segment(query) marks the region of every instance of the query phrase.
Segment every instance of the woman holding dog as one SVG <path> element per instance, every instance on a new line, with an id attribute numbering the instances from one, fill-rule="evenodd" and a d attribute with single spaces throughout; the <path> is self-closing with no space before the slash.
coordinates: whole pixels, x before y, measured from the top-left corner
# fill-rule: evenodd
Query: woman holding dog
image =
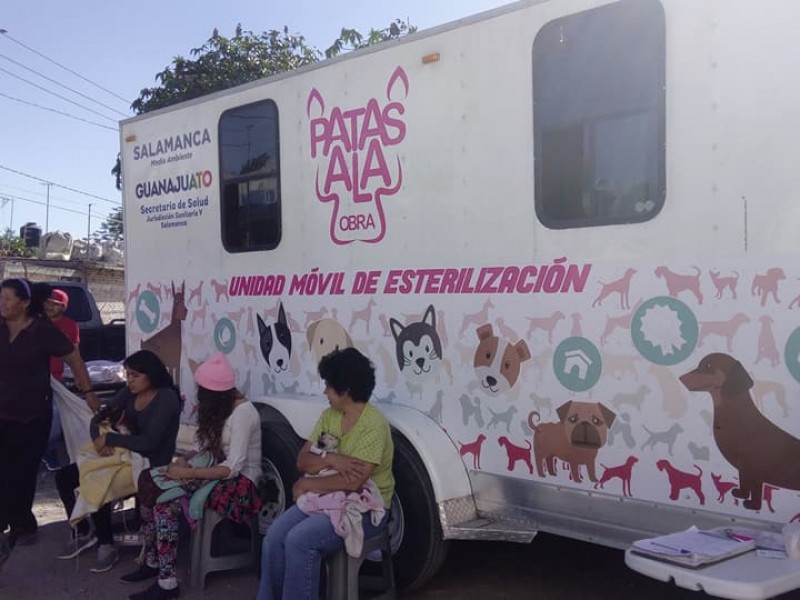
<path id="1" fill-rule="evenodd" d="M 116 447 L 128 449 L 148 459 L 151 467 L 166 465 L 170 462 L 175 452 L 181 406 L 179 395 L 171 376 L 158 356 L 149 350 L 140 350 L 127 357 L 122 363 L 126 374 L 127 386 L 106 403 L 90 422 L 90 434 L 96 451 L 103 456 L 111 455 Z M 96 537 L 89 534 L 77 535 L 59 558 L 66 559 L 72 558 L 96 544 L 98 548 L 96 560 L 89 570 L 96 573 L 108 571 L 119 561 L 119 555 L 114 545 L 111 516 L 112 506 L 109 502 L 92 515 Z M 79 469 L 74 463 L 58 471 L 56 482 L 67 512 L 71 513 L 75 503 L 74 492 L 79 482 Z M 131 434 L 100 432 L 100 422 L 108 418 L 114 414 L 113 420 L 124 424 Z"/>
<path id="2" fill-rule="evenodd" d="M 261 424 L 257 409 L 235 388 L 235 372 L 224 354 L 217 353 L 197 368 L 194 375 L 197 384 L 198 424 L 197 434 L 198 452 L 186 459 L 179 459 L 171 463 L 167 469 L 153 469 L 143 472 L 139 479 L 138 494 L 144 539 L 144 560 L 139 568 L 121 578 L 123 582 L 134 583 L 157 577 L 157 581 L 143 591 L 129 596 L 134 600 L 159 600 L 179 597 L 179 589 L 175 569 L 178 540 L 179 518 L 183 510 L 183 496 L 192 496 L 192 505 L 200 498 L 205 510 L 214 510 L 235 523 L 247 523 L 259 512 L 261 504 L 257 489 L 257 482 L 261 475 Z M 167 500 L 161 497 L 164 490 L 176 491 L 169 481 L 180 481 L 180 497 Z"/>
<path id="3" fill-rule="evenodd" d="M 325 382 L 325 393 L 330 405 L 321 415 L 309 439 L 300 450 L 297 465 L 301 473 L 316 474 L 326 469 L 335 470 L 335 474 L 323 477 L 302 477 L 293 486 L 293 496 L 295 500 L 306 492 L 326 493 L 339 491 L 360 492 L 370 478 L 376 484 L 388 515 L 394 490 L 392 467 L 394 449 L 389 424 L 383 415 L 368 402 L 375 385 L 375 370 L 368 358 L 353 347 L 327 354 L 319 363 L 319 374 Z M 345 547 L 345 541 L 335 531 L 330 518 L 324 514 L 305 514 L 295 505 L 282 514 L 269 528 L 262 544 L 261 580 L 257 600 L 299 600 L 317 598 L 322 558 L 339 551 Z M 317 454 L 310 450 L 322 433 L 332 434 L 338 438 L 338 452 Z M 387 516 L 376 526 L 372 521 L 370 513 L 364 512 L 362 520 L 364 539 L 372 537 L 386 524 Z"/>
<path id="4" fill-rule="evenodd" d="M 8 538 L 9 545 L 34 543 L 38 526 L 32 510 L 39 465 L 47 444 L 52 416 L 52 409 L 49 365 L 51 357 L 62 358 L 71 368 L 79 388 L 87 392 L 86 400 L 93 409 L 97 407 L 97 399 L 91 391 L 91 383 L 84 364 L 73 343 L 44 316 L 44 303 L 50 297 L 51 289 L 48 284 L 32 283 L 25 279 L 7 279 L 0 283 L 0 481 L 6 490 L 0 496 L 0 533 L 10 527 Z"/>

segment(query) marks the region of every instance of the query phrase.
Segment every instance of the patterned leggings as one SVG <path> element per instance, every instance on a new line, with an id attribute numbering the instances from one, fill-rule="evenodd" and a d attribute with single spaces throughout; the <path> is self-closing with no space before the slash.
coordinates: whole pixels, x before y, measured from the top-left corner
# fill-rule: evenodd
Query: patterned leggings
<path id="1" fill-rule="evenodd" d="M 144 540 L 146 565 L 153 567 L 159 566 L 159 579 L 176 578 L 175 567 L 178 544 L 179 519 L 188 503 L 188 496 L 164 503 L 155 503 L 162 490 L 153 483 L 148 470 L 140 475 L 138 492 L 140 504 L 141 530 Z M 237 478 L 221 481 L 214 487 L 205 504 L 206 510 L 214 510 L 236 523 L 246 522 L 260 510 L 260 499 L 254 484 L 240 474 Z M 204 480 L 188 480 L 181 485 L 187 492 L 192 493 L 208 482 Z"/>

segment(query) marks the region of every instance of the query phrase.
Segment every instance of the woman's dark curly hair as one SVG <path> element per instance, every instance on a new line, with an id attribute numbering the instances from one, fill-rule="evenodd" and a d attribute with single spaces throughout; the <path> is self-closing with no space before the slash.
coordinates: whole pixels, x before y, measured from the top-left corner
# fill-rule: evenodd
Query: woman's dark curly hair
<path id="1" fill-rule="evenodd" d="M 325 383 L 340 394 L 348 392 L 355 403 L 367 403 L 375 387 L 375 370 L 370 360 L 355 348 L 346 348 L 339 350 L 335 350 L 323 357 L 319 362 L 318 371 Z"/>
<path id="2" fill-rule="evenodd" d="M 172 377 L 159 357 L 153 352 L 149 350 L 139 350 L 126 357 L 123 362 L 123 367 L 131 369 L 147 376 L 151 386 L 156 389 L 167 388 L 171 388 L 177 391 L 174 381 Z"/>
<path id="3" fill-rule="evenodd" d="M 236 388 L 224 391 L 213 391 L 198 385 L 197 391 L 198 413 L 198 428 L 196 434 L 196 438 L 201 448 L 212 453 L 216 462 L 221 462 L 226 458 L 222 451 L 222 432 L 225 421 L 232 413 L 236 400 L 242 396 Z"/>

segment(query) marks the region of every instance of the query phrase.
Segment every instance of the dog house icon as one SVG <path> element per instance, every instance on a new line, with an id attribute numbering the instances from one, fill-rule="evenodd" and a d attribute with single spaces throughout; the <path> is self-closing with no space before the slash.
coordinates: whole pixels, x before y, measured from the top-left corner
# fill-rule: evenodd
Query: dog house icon
<path id="1" fill-rule="evenodd" d="M 569 350 L 564 353 L 565 360 L 563 370 L 565 374 L 578 378 L 582 380 L 586 380 L 590 369 L 593 363 L 583 350 L 578 349 Z"/>

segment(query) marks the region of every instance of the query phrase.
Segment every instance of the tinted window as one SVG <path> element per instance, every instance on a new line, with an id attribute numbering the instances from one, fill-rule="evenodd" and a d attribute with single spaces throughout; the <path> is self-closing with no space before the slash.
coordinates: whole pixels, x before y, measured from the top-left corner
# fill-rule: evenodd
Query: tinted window
<path id="1" fill-rule="evenodd" d="M 69 299 L 67 307 L 64 314 L 68 317 L 79 323 L 83 322 L 90 321 L 92 317 L 92 313 L 87 294 L 82 288 L 77 287 L 53 285 L 53 289 L 60 289 L 67 293 Z"/>
<path id="2" fill-rule="evenodd" d="M 569 228 L 645 221 L 656 215 L 663 205 L 665 190 L 664 130 L 665 30 L 663 9 L 657 0 L 622 0 L 616 3 L 549 22 L 537 35 L 533 48 L 533 67 L 536 211 L 541 222 L 550 228 Z"/>
<path id="3" fill-rule="evenodd" d="M 222 237 L 224 247 L 231 252 L 266 250 L 276 247 L 281 240 L 281 216 L 278 117 L 277 107 L 273 101 L 263 101 L 227 111 L 221 117 L 219 127 L 222 213 Z"/>

